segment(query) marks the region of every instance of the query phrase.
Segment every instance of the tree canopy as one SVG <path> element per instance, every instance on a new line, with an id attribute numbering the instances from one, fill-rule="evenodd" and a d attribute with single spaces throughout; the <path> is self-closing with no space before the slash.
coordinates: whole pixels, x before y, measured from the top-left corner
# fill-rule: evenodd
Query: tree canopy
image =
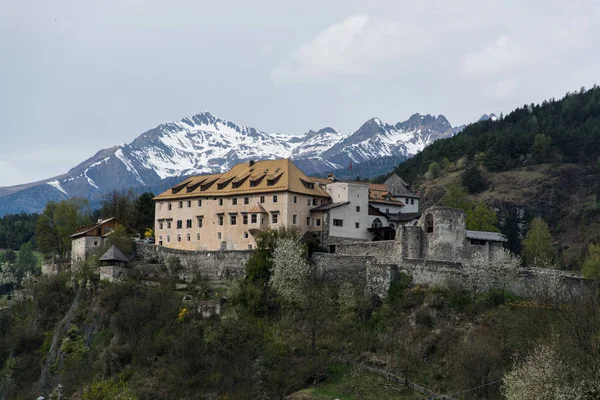
<path id="1" fill-rule="evenodd" d="M 87 225 L 91 223 L 89 205 L 86 199 L 73 198 L 59 202 L 50 201 L 46 206 L 42 214 L 38 216 L 35 236 L 38 247 L 45 256 L 53 256 L 59 259 L 64 259 L 70 254 L 71 244 L 70 236 L 75 232 L 77 227 Z"/>
<path id="2" fill-rule="evenodd" d="M 591 89 L 570 93 L 560 100 L 551 99 L 539 104 L 524 105 L 496 121 L 488 120 L 475 123 L 468 126 L 460 133 L 450 138 L 436 141 L 414 157 L 400 164 L 396 171 L 403 178 L 413 182 L 426 174 L 433 162 L 441 163 L 445 157 L 452 163 L 464 158 L 475 161 L 476 155 L 482 166 L 489 171 L 504 171 L 526 164 L 545 162 L 559 162 L 589 164 L 596 164 L 600 154 L 600 87 L 595 86 Z"/>

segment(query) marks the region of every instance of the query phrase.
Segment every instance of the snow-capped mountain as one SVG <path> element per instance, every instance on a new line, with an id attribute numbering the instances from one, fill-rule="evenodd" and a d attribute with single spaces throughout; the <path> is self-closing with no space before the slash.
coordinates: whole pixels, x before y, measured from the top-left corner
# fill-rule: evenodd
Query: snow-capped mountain
<path id="1" fill-rule="evenodd" d="M 270 134 L 251 127 L 238 125 L 214 116 L 207 111 L 181 120 L 162 124 L 142 134 L 130 143 L 102 150 L 65 174 L 35 183 L 0 189 L 0 215 L 23 210 L 29 212 L 40 211 L 48 201 L 78 196 L 96 198 L 112 190 L 133 189 L 137 191 L 153 190 L 157 192 L 168 182 L 179 180 L 185 176 L 209 173 L 224 172 L 239 162 L 286 157 L 292 158 L 307 174 L 322 174 L 335 169 L 347 168 L 351 161 L 356 164 L 382 157 L 396 160 L 394 165 L 390 165 L 390 170 L 397 165 L 397 161 L 412 156 L 437 139 L 452 136 L 453 129 L 444 116 L 414 114 L 406 121 L 391 125 L 373 117 L 352 134 L 345 134 L 329 127 L 315 131 L 311 130 L 302 136 L 294 136 L 283 134 Z"/>

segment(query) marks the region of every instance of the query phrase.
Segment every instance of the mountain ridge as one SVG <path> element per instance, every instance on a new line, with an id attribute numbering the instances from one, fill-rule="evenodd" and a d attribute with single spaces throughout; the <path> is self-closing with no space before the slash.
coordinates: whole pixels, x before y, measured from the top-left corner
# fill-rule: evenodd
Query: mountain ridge
<path id="1" fill-rule="evenodd" d="M 250 126 L 240 125 L 216 116 L 206 111 L 176 120 L 162 123 L 144 132 L 130 142 L 102 149 L 64 174 L 26 184 L 0 188 L 0 215 L 10 212 L 40 212 L 46 201 L 72 197 L 83 197 L 94 199 L 109 191 L 161 186 L 161 182 L 167 179 L 203 174 L 223 172 L 240 162 L 282 157 L 290 158 L 309 175 L 347 168 L 351 162 L 355 165 L 380 158 L 385 160 L 380 169 L 393 169 L 401 161 L 413 156 L 438 139 L 453 136 L 454 129 L 443 115 L 412 114 L 408 120 L 389 125 L 376 116 L 370 119 L 353 132 L 343 133 L 329 126 L 316 130 L 310 130 L 299 136 L 294 136 L 282 133 L 268 133 Z"/>

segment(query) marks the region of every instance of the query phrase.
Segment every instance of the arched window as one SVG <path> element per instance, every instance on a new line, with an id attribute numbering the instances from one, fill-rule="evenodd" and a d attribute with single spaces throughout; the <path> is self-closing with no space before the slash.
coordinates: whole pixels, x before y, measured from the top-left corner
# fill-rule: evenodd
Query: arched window
<path id="1" fill-rule="evenodd" d="M 391 223 L 389 225 L 390 228 L 395 228 L 395 224 Z"/>
<path id="2" fill-rule="evenodd" d="M 425 225 L 427 234 L 428 233 L 432 233 L 434 230 L 434 226 L 433 217 L 431 214 L 427 214 L 426 216 Z"/>
<path id="3" fill-rule="evenodd" d="M 382 225 L 382 221 L 378 218 L 376 218 L 372 223 L 372 228 L 381 228 L 383 224 Z"/>

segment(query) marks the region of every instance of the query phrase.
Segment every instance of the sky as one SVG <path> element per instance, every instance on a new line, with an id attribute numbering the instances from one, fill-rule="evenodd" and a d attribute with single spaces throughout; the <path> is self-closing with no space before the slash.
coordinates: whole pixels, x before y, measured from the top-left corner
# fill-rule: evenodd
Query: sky
<path id="1" fill-rule="evenodd" d="M 524 104 L 562 97 L 565 93 L 600 83 L 600 2 L 592 1 L 533 0 L 529 1 L 450 1 L 262 0 L 247 1 L 161 0 L 45 1 L 4 1 L 0 15 L 0 187 L 25 183 L 60 175 L 104 148 L 126 143 L 159 124 L 208 110 L 218 117 L 272 133 L 300 134 L 327 126 L 349 133 L 375 115 L 388 123 L 407 120 L 413 113 L 445 115 L 453 126 L 476 121 L 483 113 L 506 113 Z"/>

